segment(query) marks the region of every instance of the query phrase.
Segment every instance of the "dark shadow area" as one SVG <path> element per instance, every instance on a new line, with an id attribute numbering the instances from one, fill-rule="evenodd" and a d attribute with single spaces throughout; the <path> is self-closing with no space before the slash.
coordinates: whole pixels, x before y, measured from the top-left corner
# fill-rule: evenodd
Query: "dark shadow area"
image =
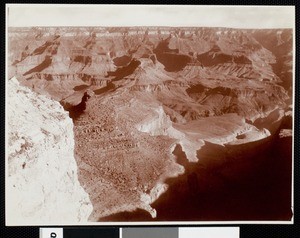
<path id="1" fill-rule="evenodd" d="M 266 220 L 271 221 L 290 220 L 292 216 L 291 207 L 291 185 L 292 163 L 292 137 L 279 138 L 278 133 L 271 137 L 258 141 L 242 145 L 223 146 L 207 142 L 197 153 L 199 160 L 197 163 L 188 163 L 185 153 L 180 145 L 176 146 L 173 153 L 177 158 L 177 162 L 185 167 L 185 173 L 175 178 L 170 178 L 166 182 L 169 186 L 168 190 L 163 194 L 151 206 L 157 210 L 157 219 L 147 219 L 151 221 L 254 221 L 261 221 Z M 128 213 L 121 213 L 113 215 L 109 218 L 113 221 L 136 221 L 141 220 L 140 213 L 132 212 L 130 216 Z"/>
<path id="2" fill-rule="evenodd" d="M 264 118 L 259 118 L 255 120 L 252 124 L 253 125 L 259 129 L 261 130 L 264 128 L 268 129 L 271 133 L 271 134 L 278 133 L 278 130 L 282 124 L 282 120 L 280 121 L 277 120 L 280 118 L 280 111 L 281 110 L 277 109 L 273 111 L 266 117 Z"/>
<path id="3" fill-rule="evenodd" d="M 207 87 L 206 87 L 201 84 L 197 84 L 195 85 L 191 85 L 186 91 L 189 95 L 192 94 L 202 93 Z"/>
<path id="4" fill-rule="evenodd" d="M 237 98 L 238 97 L 236 93 L 230 88 L 224 87 L 217 87 L 210 89 L 205 93 L 207 95 L 205 96 L 220 94 L 223 96 L 229 96 L 235 98 Z"/>
<path id="5" fill-rule="evenodd" d="M 133 59 L 129 64 L 129 65 L 119 68 L 115 71 L 114 72 L 110 71 L 108 72 L 106 77 L 114 76 L 116 77 L 112 80 L 119 80 L 123 78 L 132 74 L 141 63 L 139 60 Z"/>
<path id="6" fill-rule="evenodd" d="M 60 102 L 64 109 L 65 110 L 69 112 L 69 117 L 73 119 L 73 121 L 77 119 L 84 111 L 86 108 L 86 103 L 87 101 L 90 97 L 87 92 L 85 92 L 80 103 L 79 104 L 74 106 L 67 103 L 64 103 Z"/>
<path id="7" fill-rule="evenodd" d="M 197 59 L 202 65 L 206 67 L 210 67 L 215 66 L 219 64 L 230 63 L 230 64 L 234 63 L 239 64 L 252 64 L 252 62 L 246 57 L 242 55 L 240 56 L 234 56 L 223 53 L 219 46 L 215 45 L 211 50 L 205 53 L 198 55 L 197 54 Z"/>
<path id="8" fill-rule="evenodd" d="M 171 38 L 172 37 L 168 37 L 167 39 L 161 41 L 158 45 L 153 51 L 156 55 L 157 60 L 165 66 L 165 70 L 171 72 L 177 72 L 183 69 L 187 64 L 191 62 L 191 60 L 190 56 L 186 55 L 180 54 L 178 49 L 170 49 L 168 45 Z"/>
<path id="9" fill-rule="evenodd" d="M 14 66 L 21 62 L 25 59 L 26 59 L 26 57 L 30 56 L 30 53 L 27 51 L 29 51 L 28 46 L 29 45 L 27 45 L 24 50 L 21 54 L 21 59 L 19 60 L 15 60 L 12 64 L 12 66 Z"/>
<path id="10" fill-rule="evenodd" d="M 133 59 L 129 56 L 125 55 L 123 56 L 114 58 L 113 60 L 114 64 L 118 67 L 122 67 L 128 65 L 131 61 Z"/>
<path id="11" fill-rule="evenodd" d="M 52 42 L 46 41 L 43 45 L 37 48 L 33 51 L 31 55 L 39 55 L 45 52 L 46 49 L 54 43 Z"/>
<path id="12" fill-rule="evenodd" d="M 191 163 L 185 166 L 186 170 L 185 174 L 175 179 L 171 179 L 167 182 L 170 186 L 167 192 L 151 205 L 157 210 L 158 216 L 156 220 L 161 221 L 179 220 L 194 221 L 198 221 L 263 220 L 290 220 L 292 215 L 291 210 L 291 166 L 292 162 L 291 145 L 291 138 L 287 138 L 281 139 L 277 138 L 270 141 L 265 141 L 260 145 L 257 143 L 243 148 L 236 146 L 224 147 L 208 143 L 197 153 L 200 160 L 198 163 Z"/>
<path id="13" fill-rule="evenodd" d="M 40 72 L 50 66 L 52 62 L 52 56 L 46 56 L 43 62 L 37 66 L 24 73 L 23 76 L 25 76 L 32 73 L 36 72 Z"/>
<path id="14" fill-rule="evenodd" d="M 202 63 L 204 65 L 202 66 L 209 67 L 215 66 L 218 64 L 228 63 L 232 63 L 232 57 L 228 55 L 221 53 L 216 53 L 208 52 L 197 56 L 198 61 Z"/>
<path id="15" fill-rule="evenodd" d="M 76 86 L 72 89 L 75 91 L 79 91 L 87 89 L 89 86 L 87 85 L 80 85 Z"/>
<path id="16" fill-rule="evenodd" d="M 116 87 L 112 82 L 108 82 L 106 87 L 105 87 L 98 89 L 94 90 L 95 95 L 99 95 L 107 92 L 112 91 L 116 89 Z"/>
<path id="17" fill-rule="evenodd" d="M 76 57 L 75 55 L 74 62 L 76 62 L 81 63 L 85 65 L 90 65 L 92 62 L 92 58 L 90 56 L 86 56 L 78 55 Z"/>
<path id="18" fill-rule="evenodd" d="M 171 38 L 171 36 L 169 36 L 169 37 L 159 42 L 159 43 L 155 49 L 153 51 L 157 56 L 157 54 L 168 53 L 179 53 L 179 50 L 177 49 L 170 49 L 169 46 L 169 42 Z"/>
<path id="19" fill-rule="evenodd" d="M 212 49 L 205 53 L 197 55 L 197 60 L 203 64 L 203 66 L 208 67 L 214 66 L 218 64 L 227 63 L 232 63 L 232 57 L 229 55 L 223 53 L 218 45 L 214 45 Z"/>
<path id="20" fill-rule="evenodd" d="M 240 134 L 242 135 L 238 135 L 237 134 L 236 139 L 245 139 L 246 137 L 246 135 L 244 134 Z"/>
<path id="21" fill-rule="evenodd" d="M 88 50 L 92 49 L 92 48 L 95 44 L 96 43 L 95 38 L 95 36 L 93 36 L 89 39 L 91 40 L 88 40 L 84 46 L 84 48 L 88 49 Z"/>
<path id="22" fill-rule="evenodd" d="M 293 129 L 293 117 L 291 116 L 285 116 L 282 121 L 281 126 L 280 128 L 283 129 Z"/>
<path id="23" fill-rule="evenodd" d="M 53 81 L 54 80 L 52 74 L 48 74 L 44 75 L 44 77 L 46 80 L 47 81 Z"/>
<path id="24" fill-rule="evenodd" d="M 93 78 L 93 76 L 88 74 L 80 74 L 78 75 L 81 80 L 85 82 L 90 82 Z"/>
<path id="25" fill-rule="evenodd" d="M 157 60 L 165 66 L 165 70 L 169 72 L 177 72 L 183 69 L 191 60 L 191 59 L 189 56 L 185 55 L 169 53 L 164 53 L 160 54 L 156 54 L 157 56 Z"/>

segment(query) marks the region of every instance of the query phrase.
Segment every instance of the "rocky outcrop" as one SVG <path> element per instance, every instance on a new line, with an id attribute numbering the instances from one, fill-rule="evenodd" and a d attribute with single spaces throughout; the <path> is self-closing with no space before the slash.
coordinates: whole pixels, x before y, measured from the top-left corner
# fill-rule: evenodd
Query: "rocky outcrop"
<path id="1" fill-rule="evenodd" d="M 79 183 L 77 175 L 77 166 L 74 156 L 74 144 L 73 127 L 72 122 L 68 115 L 58 103 L 45 96 L 37 94 L 25 87 L 20 86 L 16 78 L 13 78 L 8 81 L 7 88 L 8 93 L 7 102 L 8 145 L 7 150 L 7 178 L 6 189 L 8 195 L 7 200 L 7 224 L 13 225 L 62 224 L 75 224 L 86 221 L 92 210 L 92 206 L 88 196 Z"/>
<path id="2" fill-rule="evenodd" d="M 86 110 L 74 121 L 75 137 L 75 155 L 78 162 L 79 174 L 79 178 L 85 189 L 89 194 L 93 205 L 93 212 L 88 219 L 91 221 L 101 221 L 102 218 L 116 213 L 138 209 L 142 209 L 148 212 L 153 218 L 156 217 L 156 211 L 149 205 L 154 201 L 168 188 L 164 185 L 164 180 L 169 177 L 173 177 L 183 172 L 183 167 L 177 164 L 172 153 L 172 149 L 174 140 L 166 135 L 162 135 L 161 122 L 160 124 L 161 117 L 164 117 L 162 107 L 155 111 L 156 107 L 149 108 L 149 106 L 143 102 L 132 98 L 130 93 L 124 92 L 111 98 L 111 94 L 101 95 L 94 95 L 87 101 Z M 158 122 L 152 125 L 151 129 L 159 128 L 153 135 L 146 132 L 148 128 L 143 128 L 142 121 L 147 112 L 149 115 L 149 120 L 158 113 Z M 140 125 L 143 129 L 137 126 Z"/>

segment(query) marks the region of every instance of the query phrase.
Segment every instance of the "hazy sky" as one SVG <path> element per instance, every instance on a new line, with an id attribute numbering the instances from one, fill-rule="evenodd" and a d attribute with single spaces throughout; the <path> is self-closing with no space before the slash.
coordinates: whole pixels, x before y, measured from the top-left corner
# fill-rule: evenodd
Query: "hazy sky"
<path id="1" fill-rule="evenodd" d="M 8 26 L 199 26 L 222 27 L 247 28 L 290 28 L 294 27 L 295 21 L 295 10 L 294 6 L 201 6 L 190 6 L 186 5 L 182 6 L 166 5 L 91 5 L 56 5 L 42 4 L 38 5 L 30 4 L 7 4 L 7 12 Z"/>

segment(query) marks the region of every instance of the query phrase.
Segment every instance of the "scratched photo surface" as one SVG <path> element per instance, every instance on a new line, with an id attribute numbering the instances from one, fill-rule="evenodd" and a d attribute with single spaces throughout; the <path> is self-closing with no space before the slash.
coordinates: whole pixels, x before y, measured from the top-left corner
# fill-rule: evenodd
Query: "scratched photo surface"
<path id="1" fill-rule="evenodd" d="M 11 5 L 7 6 L 6 136 L 6 225 L 97 224 L 148 224 L 204 222 L 292 222 L 293 216 L 293 169 L 294 35 L 295 9 L 291 7 L 279 7 L 139 6 L 99 5 L 93 6 L 71 5 Z"/>

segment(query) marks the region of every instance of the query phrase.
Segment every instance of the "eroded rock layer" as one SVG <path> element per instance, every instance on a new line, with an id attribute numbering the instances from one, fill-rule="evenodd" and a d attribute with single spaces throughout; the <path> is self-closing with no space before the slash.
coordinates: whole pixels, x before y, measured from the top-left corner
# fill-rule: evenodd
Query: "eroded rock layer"
<path id="1" fill-rule="evenodd" d="M 159 215 L 151 205 L 168 189 L 167 179 L 179 177 L 188 169 L 187 163 L 197 163 L 201 158 L 201 149 L 210 148 L 210 144 L 221 146 L 227 153 L 238 157 L 271 139 L 278 131 L 292 104 L 292 31 L 288 29 L 260 30 L 249 30 L 218 28 L 148 28 L 11 28 L 9 32 L 9 74 L 18 76 L 19 81 L 34 91 L 48 95 L 60 103 L 69 112 L 74 124 L 75 156 L 78 166 L 78 176 L 93 205 L 93 212 L 89 217 L 89 221 L 97 221 L 116 213 L 132 211 L 139 209 L 146 210 L 153 218 Z M 284 129 L 280 136 L 285 137 L 292 133 Z M 182 156 L 178 155 L 179 147 L 186 161 L 181 163 Z M 271 45 L 266 39 L 272 39 Z"/>

